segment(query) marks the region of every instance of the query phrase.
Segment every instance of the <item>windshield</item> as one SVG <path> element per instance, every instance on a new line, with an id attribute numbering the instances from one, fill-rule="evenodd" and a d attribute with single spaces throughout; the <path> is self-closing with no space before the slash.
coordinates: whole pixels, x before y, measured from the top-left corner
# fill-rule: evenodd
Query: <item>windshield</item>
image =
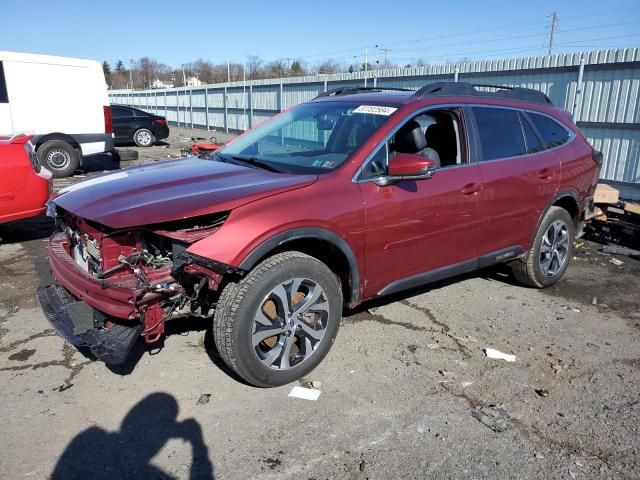
<path id="1" fill-rule="evenodd" d="M 396 106 L 370 104 L 366 105 L 353 102 L 319 102 L 302 104 L 263 124 L 220 151 L 216 158 L 222 161 L 236 162 L 280 172 L 295 173 L 323 173 L 334 170 L 342 164 L 397 110 Z"/>

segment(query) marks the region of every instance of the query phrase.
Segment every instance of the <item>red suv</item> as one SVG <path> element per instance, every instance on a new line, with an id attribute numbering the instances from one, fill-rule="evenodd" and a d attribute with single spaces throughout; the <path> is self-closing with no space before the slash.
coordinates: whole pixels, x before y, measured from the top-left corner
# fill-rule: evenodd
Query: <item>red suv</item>
<path id="1" fill-rule="evenodd" d="M 45 211 L 45 204 L 51 192 L 51 173 L 41 166 L 34 148 L 30 141 L 30 136 L 21 135 L 10 138 L 0 137 L 0 224 L 39 215 Z"/>
<path id="2" fill-rule="evenodd" d="M 248 382 L 261 386 L 283 385 L 311 371 L 328 352 L 336 336 L 344 307 L 500 262 L 510 262 L 517 278 L 529 286 L 546 287 L 560 280 L 572 256 L 573 241 L 591 204 L 602 156 L 591 147 L 565 111 L 553 106 L 542 92 L 519 88 L 476 86 L 463 83 L 435 83 L 416 91 L 385 89 L 337 89 L 286 111 L 255 128 L 206 159 L 189 158 L 134 168 L 96 177 L 62 190 L 49 207 L 60 229 L 50 238 L 49 255 L 55 282 L 39 291 L 39 299 L 50 322 L 76 347 L 108 363 L 122 362 L 139 335 L 149 344 L 163 337 L 164 321 L 184 314 L 212 317 L 216 345 L 225 362 Z"/>

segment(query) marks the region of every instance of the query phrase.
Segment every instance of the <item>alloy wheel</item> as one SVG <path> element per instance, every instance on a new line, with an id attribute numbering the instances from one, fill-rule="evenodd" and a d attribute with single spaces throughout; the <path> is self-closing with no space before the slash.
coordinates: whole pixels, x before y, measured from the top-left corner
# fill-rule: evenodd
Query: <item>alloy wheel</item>
<path id="1" fill-rule="evenodd" d="M 151 141 L 151 134 L 147 131 L 141 131 L 137 133 L 136 138 L 138 143 L 145 146 L 150 145 Z"/>
<path id="2" fill-rule="evenodd" d="M 543 236 L 540 248 L 539 262 L 542 272 L 548 277 L 553 277 L 562 269 L 567 260 L 569 249 L 569 237 L 568 226 L 560 220 L 556 220 L 550 224 Z"/>
<path id="3" fill-rule="evenodd" d="M 278 285 L 269 292 L 261 303 L 255 315 L 251 341 L 256 355 L 263 364 L 273 369 L 283 370 L 299 365 L 310 357 L 321 343 L 325 333 L 329 316 L 329 304 L 326 294 L 319 284 L 307 278 L 294 278 Z"/>

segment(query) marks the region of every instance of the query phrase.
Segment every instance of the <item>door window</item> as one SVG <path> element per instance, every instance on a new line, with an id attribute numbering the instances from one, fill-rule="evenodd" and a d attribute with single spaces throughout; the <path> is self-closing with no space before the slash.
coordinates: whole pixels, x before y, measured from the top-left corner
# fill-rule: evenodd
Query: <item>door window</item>
<path id="1" fill-rule="evenodd" d="M 519 156 L 526 153 L 526 148 L 524 138 L 517 111 L 508 109 L 491 108 L 483 107 L 474 107 L 473 110 L 478 130 L 482 152 L 482 160 L 486 161 Z"/>
<path id="2" fill-rule="evenodd" d="M 0 103 L 8 103 L 8 94 L 7 90 L 5 77 L 4 72 L 3 62 L 1 60 L 0 63 Z"/>
<path id="3" fill-rule="evenodd" d="M 376 178 L 387 173 L 388 161 L 392 159 L 397 152 L 419 155 L 434 161 L 438 169 L 467 163 L 467 156 L 461 134 L 463 130 L 460 109 L 453 108 L 445 110 L 431 110 L 406 120 L 384 145 L 380 146 L 376 152 L 363 167 L 360 179 Z"/>
<path id="4" fill-rule="evenodd" d="M 566 143 L 569 138 L 569 132 L 556 121 L 546 116 L 532 113 L 526 114 L 529 116 L 540 133 L 547 148 L 553 148 Z"/>

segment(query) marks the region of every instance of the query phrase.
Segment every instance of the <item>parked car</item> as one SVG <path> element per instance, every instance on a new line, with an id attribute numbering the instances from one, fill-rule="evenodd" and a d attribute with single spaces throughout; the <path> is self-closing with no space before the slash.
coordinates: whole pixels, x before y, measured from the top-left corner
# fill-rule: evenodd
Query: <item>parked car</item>
<path id="1" fill-rule="evenodd" d="M 0 136 L 12 136 L 22 132 L 34 133 L 31 140 L 36 149 L 41 162 L 56 177 L 64 177 L 72 174 L 84 162 L 84 157 L 113 150 L 113 141 L 110 110 L 105 79 L 100 61 L 10 52 L 0 52 Z"/>
<path id="2" fill-rule="evenodd" d="M 113 127 L 116 145 L 129 144 L 133 143 L 140 147 L 148 147 L 153 146 L 156 141 L 164 139 L 169 136 L 169 128 L 166 120 L 164 117 L 156 115 L 131 107 L 123 105 L 112 105 L 111 107 L 113 118 Z"/>
<path id="3" fill-rule="evenodd" d="M 31 136 L 19 135 L 11 138 L 0 137 L 0 224 L 31 217 L 36 216 L 44 212 L 46 202 L 51 192 L 51 173 L 41 166 L 34 148 L 30 141 Z"/>
<path id="4" fill-rule="evenodd" d="M 224 361 L 246 381 L 259 386 L 284 385 L 310 372 L 327 354 L 337 334 L 343 308 L 438 280 L 508 261 L 516 277 L 526 285 L 541 288 L 557 283 L 567 269 L 582 222 L 593 207 L 592 201 L 602 156 L 592 148 L 564 110 L 554 107 L 544 93 L 520 88 L 494 88 L 495 92 L 463 83 L 434 83 L 414 92 L 373 89 L 337 89 L 282 113 L 221 148 L 210 160 L 194 158 L 138 167 L 94 178 L 62 190 L 52 204 L 60 230 L 49 239 L 49 257 L 56 284 L 39 289 L 39 299 L 49 320 L 70 342 L 106 362 L 123 362 L 137 337 L 151 343 L 163 337 L 165 320 L 185 314 L 212 317 L 215 342 Z"/>

